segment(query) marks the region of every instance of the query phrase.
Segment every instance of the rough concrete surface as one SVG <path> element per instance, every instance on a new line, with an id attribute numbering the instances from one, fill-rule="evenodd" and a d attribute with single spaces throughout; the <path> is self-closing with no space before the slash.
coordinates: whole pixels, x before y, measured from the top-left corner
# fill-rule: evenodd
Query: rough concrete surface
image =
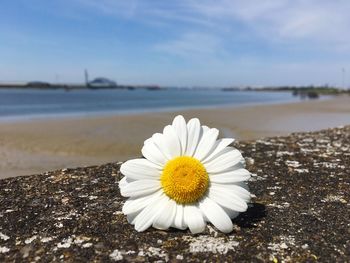
<path id="1" fill-rule="evenodd" d="M 119 171 L 120 163 L 116 163 L 99 166 L 73 169 L 65 169 L 37 175 L 19 177 L 0 180 L 0 262 L 90 262 L 126 261 L 141 262 L 145 261 L 224 262 L 350 262 L 350 254 L 350 126 L 310 133 L 299 133 L 284 137 L 277 137 L 247 142 L 239 142 L 234 145 L 242 152 L 252 176 L 249 185 L 254 197 L 249 209 L 234 220 L 235 229 L 229 236 L 218 232 L 209 224 L 204 234 L 193 235 L 188 231 L 171 230 L 167 232 L 151 229 L 139 234 L 120 212 L 125 199 L 120 196 L 118 185 L 121 175 Z"/>

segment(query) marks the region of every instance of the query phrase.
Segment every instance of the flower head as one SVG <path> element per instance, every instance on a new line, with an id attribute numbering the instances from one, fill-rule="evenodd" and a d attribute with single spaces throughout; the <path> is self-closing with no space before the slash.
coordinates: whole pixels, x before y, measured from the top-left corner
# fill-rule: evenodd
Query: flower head
<path id="1" fill-rule="evenodd" d="M 189 228 L 192 233 L 199 233 L 205 230 L 206 222 L 210 222 L 219 230 L 226 233 L 231 232 L 233 228 L 232 219 L 247 209 L 247 204 L 250 200 L 250 194 L 245 181 L 250 178 L 250 174 L 244 167 L 244 160 L 240 152 L 233 147 L 229 146 L 234 140 L 229 138 L 217 139 L 219 133 L 218 129 L 201 126 L 199 119 L 193 118 L 187 124 L 182 116 L 176 116 L 171 125 L 166 126 L 162 133 L 157 133 L 145 141 L 142 150 L 143 158 L 130 160 L 122 164 L 120 171 L 125 177 L 120 181 L 119 185 L 122 195 L 129 198 L 123 206 L 123 213 L 127 215 L 128 221 L 135 226 L 136 231 L 143 231 L 151 226 L 155 228 L 164 230 L 170 227 L 181 229 Z"/>

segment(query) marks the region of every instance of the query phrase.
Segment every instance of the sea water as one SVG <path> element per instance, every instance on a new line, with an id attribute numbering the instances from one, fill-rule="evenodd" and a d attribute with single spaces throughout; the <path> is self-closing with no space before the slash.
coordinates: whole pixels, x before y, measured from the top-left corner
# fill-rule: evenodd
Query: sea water
<path id="1" fill-rule="evenodd" d="M 219 107 L 264 104 L 269 104 L 291 102 L 297 102 L 299 99 L 288 92 L 242 91 L 223 91 L 219 89 L 169 89 L 155 91 L 144 89 L 127 90 L 111 89 L 89 90 L 71 90 L 67 91 L 62 89 L 51 90 L 31 89 L 0 89 L 0 119 L 26 118 L 29 117 L 48 117 L 86 115 L 124 114 L 144 112 L 163 111 L 198 108 Z"/>

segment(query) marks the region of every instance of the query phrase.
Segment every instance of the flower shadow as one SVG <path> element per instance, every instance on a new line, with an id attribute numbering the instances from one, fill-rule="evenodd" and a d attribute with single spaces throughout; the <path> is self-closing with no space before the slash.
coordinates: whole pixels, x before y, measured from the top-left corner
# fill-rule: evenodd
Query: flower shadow
<path id="1" fill-rule="evenodd" d="M 256 223 L 260 222 L 263 218 L 267 216 L 267 213 L 265 205 L 258 203 L 252 203 L 246 212 L 242 213 L 232 221 L 240 227 L 243 228 L 253 228 L 257 227 Z"/>

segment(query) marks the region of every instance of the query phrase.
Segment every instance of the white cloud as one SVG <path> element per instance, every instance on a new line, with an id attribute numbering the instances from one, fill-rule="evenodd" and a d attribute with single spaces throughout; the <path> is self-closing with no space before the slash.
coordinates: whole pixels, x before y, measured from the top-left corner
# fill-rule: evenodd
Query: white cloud
<path id="1" fill-rule="evenodd" d="M 94 9 L 104 14 L 111 15 L 116 15 L 120 16 L 121 15 L 125 17 L 133 17 L 138 11 L 139 13 L 139 1 L 137 0 L 129 0 L 125 1 L 123 0 L 75 0 L 78 2 L 83 5 Z"/>
<path id="2" fill-rule="evenodd" d="M 342 0 L 327 1 L 325 0 L 311 0 L 307 1 L 303 0 L 253 0 L 241 1 L 235 0 L 231 1 L 227 0 L 221 0 L 217 1 L 211 0 L 205 1 L 192 1 L 192 7 L 200 14 L 217 21 L 218 25 L 224 21 L 238 21 L 255 30 L 257 34 L 264 36 L 267 41 L 301 41 L 305 40 L 318 42 L 319 46 L 337 44 L 341 46 L 345 43 L 350 44 L 350 38 L 347 33 L 350 23 L 350 17 L 347 12 L 350 10 L 350 1 Z"/>
<path id="3" fill-rule="evenodd" d="M 200 33 L 193 32 L 191 33 L 186 33 L 177 39 L 172 40 L 157 44 L 155 47 L 156 50 L 166 52 L 174 55 L 178 55 L 184 58 L 190 58 L 212 56 L 214 57 L 219 54 L 222 49 L 221 44 L 221 39 L 213 35 L 204 34 Z"/>
<path id="4" fill-rule="evenodd" d="M 312 47 L 316 42 L 319 49 L 327 48 L 344 51 L 350 44 L 350 35 L 347 30 L 350 26 L 350 17 L 348 13 L 350 9 L 350 0 L 344 0 L 249 0 L 181 0 L 173 1 L 119 0 L 75 0 L 84 5 L 95 9 L 108 15 L 113 15 L 130 19 L 151 25 L 169 25 L 177 29 L 182 27 L 182 35 L 189 31 L 201 31 L 206 30 L 208 35 L 210 31 L 217 37 L 221 32 L 223 40 L 230 37 L 224 33 L 239 31 L 238 24 L 251 29 L 252 38 L 259 37 L 268 43 L 283 42 L 293 45 L 308 45 Z M 182 25 L 175 23 L 180 21 Z"/>

